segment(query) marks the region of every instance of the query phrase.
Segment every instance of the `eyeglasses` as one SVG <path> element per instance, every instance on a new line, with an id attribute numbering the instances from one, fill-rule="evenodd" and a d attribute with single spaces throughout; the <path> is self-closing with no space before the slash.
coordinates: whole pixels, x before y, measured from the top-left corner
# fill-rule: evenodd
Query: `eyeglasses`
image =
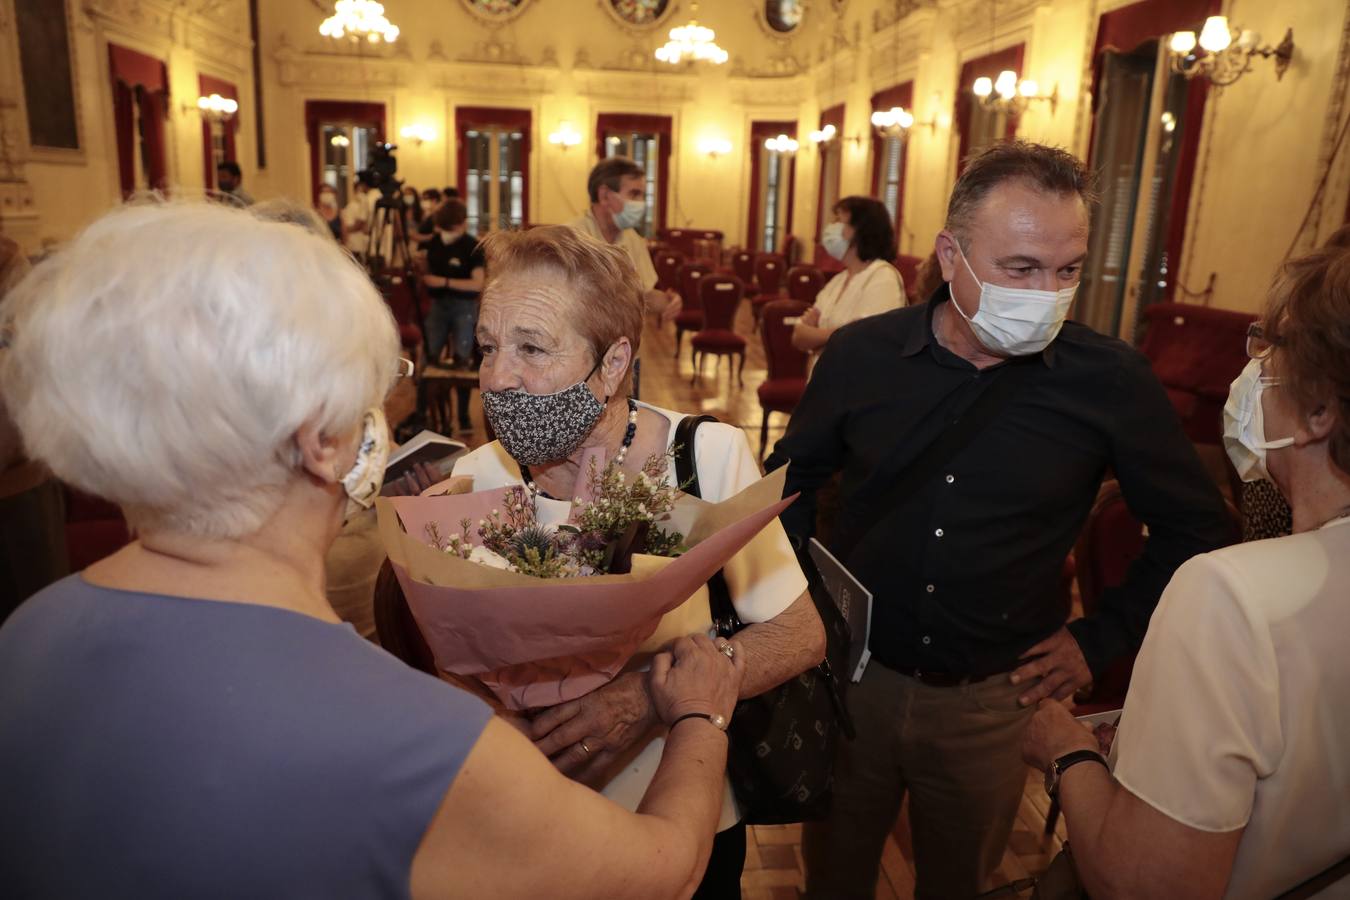
<path id="1" fill-rule="evenodd" d="M 1284 345 L 1284 340 L 1275 335 L 1267 336 L 1259 323 L 1253 322 L 1248 328 L 1246 338 L 1246 352 L 1249 358 L 1255 360 L 1261 360 L 1267 358 L 1275 348 Z"/>

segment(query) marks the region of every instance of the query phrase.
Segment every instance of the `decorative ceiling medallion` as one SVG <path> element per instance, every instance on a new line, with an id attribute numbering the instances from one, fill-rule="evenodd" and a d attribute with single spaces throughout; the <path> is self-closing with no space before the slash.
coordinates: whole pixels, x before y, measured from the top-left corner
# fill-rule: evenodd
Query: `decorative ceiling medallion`
<path id="1" fill-rule="evenodd" d="M 620 25 L 631 28 L 646 29 L 658 25 L 676 5 L 670 0 L 599 0 L 600 4 Z"/>
<path id="2" fill-rule="evenodd" d="M 804 0 L 765 0 L 763 5 L 764 11 L 764 19 L 771 31 L 779 35 L 791 34 L 800 26 L 805 8 Z"/>
<path id="3" fill-rule="evenodd" d="M 462 4 L 476 17 L 485 22 L 496 24 L 507 22 L 518 16 L 529 4 L 531 0 L 461 0 Z"/>

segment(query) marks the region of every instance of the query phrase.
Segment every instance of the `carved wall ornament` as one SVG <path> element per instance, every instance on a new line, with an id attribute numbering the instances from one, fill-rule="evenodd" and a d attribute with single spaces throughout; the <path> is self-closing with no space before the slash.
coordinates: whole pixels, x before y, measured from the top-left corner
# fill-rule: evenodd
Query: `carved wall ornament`
<path id="1" fill-rule="evenodd" d="M 672 13 L 677 4 L 671 0 L 598 0 L 599 4 L 613 20 L 617 24 L 626 29 L 646 34 L 652 31 Z"/>
<path id="2" fill-rule="evenodd" d="M 466 9 L 479 20 L 492 25 L 499 25 L 511 21 L 517 17 L 529 7 L 531 0 L 460 0 Z"/>

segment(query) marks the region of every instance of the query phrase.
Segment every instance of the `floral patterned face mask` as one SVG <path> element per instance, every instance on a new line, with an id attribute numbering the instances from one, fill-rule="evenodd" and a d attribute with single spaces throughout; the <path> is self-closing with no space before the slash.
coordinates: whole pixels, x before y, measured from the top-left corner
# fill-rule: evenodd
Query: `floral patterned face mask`
<path id="1" fill-rule="evenodd" d="M 521 390 L 481 391 L 484 413 L 498 440 L 509 455 L 521 466 L 534 466 L 567 458 L 580 447 L 604 411 L 607 402 L 597 398 L 586 382 L 599 367 L 599 362 L 584 379 L 563 390 L 550 394 L 531 394 Z"/>

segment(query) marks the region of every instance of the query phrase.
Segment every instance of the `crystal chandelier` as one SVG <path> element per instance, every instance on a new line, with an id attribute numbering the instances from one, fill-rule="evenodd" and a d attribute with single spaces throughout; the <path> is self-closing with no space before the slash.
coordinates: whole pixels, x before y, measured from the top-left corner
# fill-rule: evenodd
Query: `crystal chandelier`
<path id="1" fill-rule="evenodd" d="M 386 18 L 383 5 L 373 0 L 336 0 L 334 14 L 320 23 L 319 30 L 321 35 L 335 39 L 347 38 L 352 41 L 366 40 L 371 43 L 394 42 L 399 34 L 399 29 Z"/>
<path id="2" fill-rule="evenodd" d="M 718 65 L 728 62 L 729 54 L 715 43 L 715 31 L 697 23 L 698 3 L 691 3 L 691 20 L 685 25 L 672 28 L 669 33 L 669 39 L 665 45 L 656 49 L 655 56 L 657 60 L 674 65 L 686 60 L 711 62 Z"/>

